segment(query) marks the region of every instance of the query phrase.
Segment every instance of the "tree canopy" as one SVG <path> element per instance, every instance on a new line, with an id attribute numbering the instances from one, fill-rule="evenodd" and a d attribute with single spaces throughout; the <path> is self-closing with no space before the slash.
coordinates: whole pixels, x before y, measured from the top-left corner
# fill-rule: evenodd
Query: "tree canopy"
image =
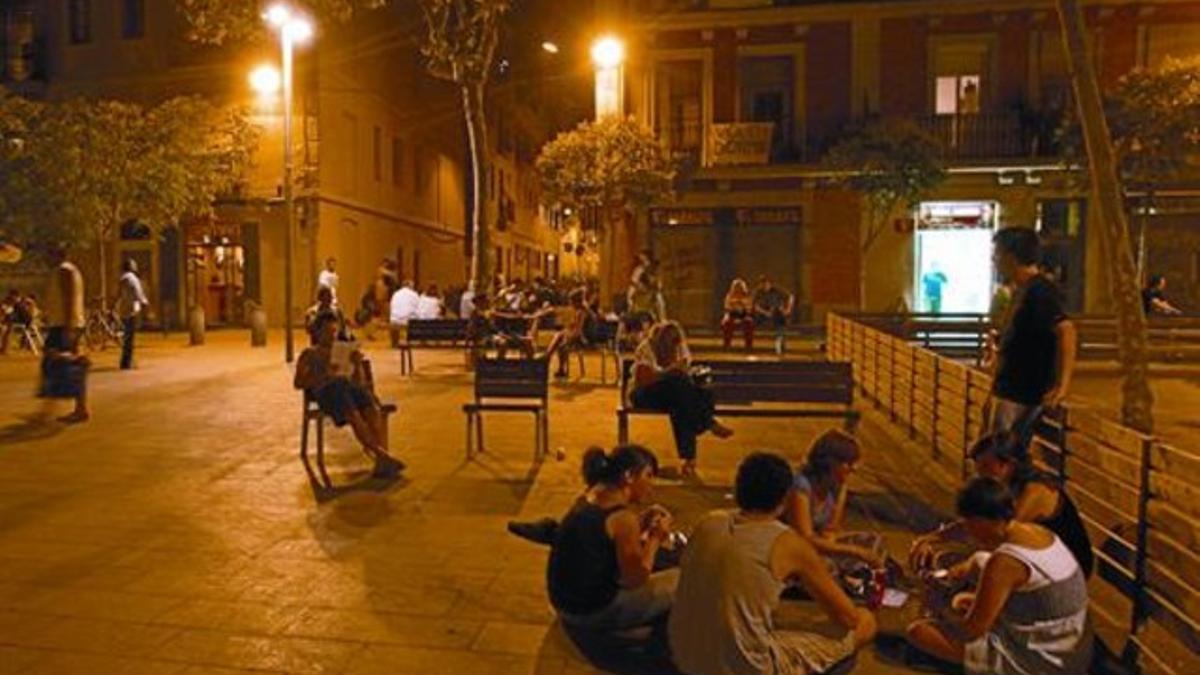
<path id="1" fill-rule="evenodd" d="M 941 157 L 941 147 L 935 139 L 910 121 L 890 118 L 880 118 L 853 129 L 831 148 L 824 159 L 825 166 L 836 173 L 835 182 L 862 195 L 867 201 L 873 227 L 864 244 L 864 249 L 870 246 L 886 218 L 898 207 L 913 207 L 946 179 L 946 170 Z"/>
<path id="2" fill-rule="evenodd" d="M 11 239 L 32 244 L 67 243 L 86 246 L 111 239 L 119 226 L 134 219 L 154 229 L 172 224 L 185 216 L 209 214 L 217 197 L 236 187 L 250 166 L 258 132 L 241 112 L 218 108 L 199 97 L 178 97 L 149 108 L 132 103 L 75 99 L 59 103 L 38 103 L 0 94 L 0 134 L 4 134 L 6 151 L 0 154 L 0 174 L 6 179 L 0 189 L 0 203 L 5 204 L 3 228 Z"/>
<path id="3" fill-rule="evenodd" d="M 543 148 L 536 165 L 540 177 L 544 202 L 548 205 L 568 207 L 578 210 L 589 208 L 618 208 L 625 209 L 645 207 L 671 196 L 677 168 L 655 136 L 632 118 L 609 117 L 595 122 L 583 122 L 576 129 L 560 134 Z"/>
<path id="4" fill-rule="evenodd" d="M 1196 174 L 1200 155 L 1200 58 L 1178 59 L 1169 57 L 1158 67 L 1136 69 L 1122 78 L 1114 89 L 1106 94 L 1104 102 L 1106 116 L 1121 176 L 1128 186 L 1144 189 Z M 1061 133 L 1065 156 L 1081 165 L 1086 165 L 1077 115 L 1071 115 L 1065 122 Z"/>
<path id="5" fill-rule="evenodd" d="M 263 7 L 262 0 L 174 0 L 187 24 L 189 38 L 197 42 L 208 44 L 223 44 L 233 42 L 253 42 L 261 40 L 270 35 L 265 31 L 261 15 Z M 347 20 L 357 12 L 371 10 L 387 4 L 387 0 L 289 0 L 288 4 L 293 5 L 317 19 L 341 21 Z"/>

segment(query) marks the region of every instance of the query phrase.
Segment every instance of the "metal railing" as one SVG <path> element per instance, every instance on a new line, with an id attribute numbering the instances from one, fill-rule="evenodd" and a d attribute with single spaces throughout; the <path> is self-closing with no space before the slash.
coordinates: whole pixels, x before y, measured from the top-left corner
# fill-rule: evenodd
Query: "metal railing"
<path id="1" fill-rule="evenodd" d="M 1200 641 L 1200 454 L 1129 429 L 1086 407 L 1070 405 L 1040 421 L 1034 443 L 1040 463 L 1058 475 L 1078 507 L 1091 536 L 1099 563 L 1099 577 L 1117 592 L 1114 601 L 1093 599 L 1094 616 L 1126 634 L 1125 657 L 1157 672 L 1194 673 Z M 990 404 L 991 378 L 987 374 L 866 323 L 831 313 L 827 319 L 827 356 L 832 360 L 853 362 L 853 374 L 862 394 L 911 436 L 929 443 L 933 460 L 966 476 L 972 471 L 967 457 L 971 444 L 985 431 L 986 410 Z"/>

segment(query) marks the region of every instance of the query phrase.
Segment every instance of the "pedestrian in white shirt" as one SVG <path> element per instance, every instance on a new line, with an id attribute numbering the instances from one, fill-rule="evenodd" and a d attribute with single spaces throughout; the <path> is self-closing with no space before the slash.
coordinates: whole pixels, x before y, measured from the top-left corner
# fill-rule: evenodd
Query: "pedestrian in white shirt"
<path id="1" fill-rule="evenodd" d="M 421 320 L 429 320 L 441 318 L 443 309 L 443 301 L 437 284 L 430 284 L 426 291 L 419 298 L 415 318 Z"/>
<path id="2" fill-rule="evenodd" d="M 120 366 L 122 370 L 132 369 L 134 343 L 139 314 L 149 304 L 142 285 L 137 273 L 138 269 L 135 261 L 131 258 L 125 260 L 122 267 L 123 273 L 119 281 L 119 295 L 116 309 L 121 319 L 123 328 L 122 351 Z"/>
<path id="3" fill-rule="evenodd" d="M 326 260 L 325 269 L 321 271 L 318 277 L 318 288 L 323 287 L 329 288 L 333 293 L 335 306 L 338 303 L 337 296 L 339 278 L 336 269 L 336 258 L 330 257 Z"/>
<path id="4" fill-rule="evenodd" d="M 393 346 L 397 346 L 399 342 L 399 331 L 401 327 L 407 326 L 408 322 L 416 316 L 420 298 L 418 294 L 413 288 L 413 283 L 410 279 L 402 283 L 401 288 L 393 294 L 390 304 L 390 326 Z"/>

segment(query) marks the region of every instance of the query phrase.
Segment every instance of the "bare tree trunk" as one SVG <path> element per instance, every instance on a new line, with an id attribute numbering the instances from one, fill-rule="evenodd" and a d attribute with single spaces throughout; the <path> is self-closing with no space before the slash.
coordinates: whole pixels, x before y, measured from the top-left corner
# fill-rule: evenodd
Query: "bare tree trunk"
<path id="1" fill-rule="evenodd" d="M 1123 375 L 1121 413 L 1123 423 L 1145 433 L 1153 432 L 1153 395 L 1148 383 L 1147 324 L 1141 301 L 1129 236 L 1129 232 L 1109 129 L 1103 110 L 1100 89 L 1084 37 L 1085 31 L 1079 0 L 1057 0 L 1065 50 L 1071 67 L 1072 79 L 1089 162 L 1089 173 L 1093 197 L 1097 204 L 1102 227 L 1098 229 L 1107 240 L 1112 269 L 1109 277 L 1110 293 L 1116 304 L 1118 349 Z"/>
<path id="2" fill-rule="evenodd" d="M 490 162 L 484 106 L 484 82 L 462 84 L 463 110 L 467 127 L 472 170 L 471 241 L 470 281 L 474 286 L 476 293 L 487 293 L 491 292 L 492 269 L 490 257 L 490 235 L 487 210 L 488 198 L 488 171 Z"/>
<path id="3" fill-rule="evenodd" d="M 101 311 L 106 311 L 108 307 L 107 303 L 108 299 L 107 284 L 107 260 L 106 241 L 102 236 L 97 243 L 99 271 L 99 287 L 100 307 Z"/>

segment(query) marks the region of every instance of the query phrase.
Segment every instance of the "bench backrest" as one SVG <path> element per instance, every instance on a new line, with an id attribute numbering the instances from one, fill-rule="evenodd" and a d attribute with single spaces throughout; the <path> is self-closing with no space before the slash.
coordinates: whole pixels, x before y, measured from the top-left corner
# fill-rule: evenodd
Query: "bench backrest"
<path id="1" fill-rule="evenodd" d="M 503 398 L 528 399 L 540 399 L 544 401 L 548 398 L 549 362 L 545 359 L 482 359 L 475 360 L 475 394 L 476 400 Z"/>
<path id="2" fill-rule="evenodd" d="M 811 403 L 853 405 L 854 389 L 851 362 L 796 361 L 760 361 L 716 360 L 693 362 L 697 366 L 705 366 L 711 369 L 713 390 L 717 404 L 786 403 Z M 622 397 L 632 388 L 633 360 L 623 360 L 622 365 Z"/>
<path id="3" fill-rule="evenodd" d="M 417 341 L 462 341 L 466 339 L 468 323 L 465 319 L 431 319 L 427 320 L 410 320 L 407 327 L 407 338 L 410 342 Z"/>
<path id="4" fill-rule="evenodd" d="M 494 318 L 494 325 L 496 329 L 502 333 L 513 335 L 526 335 L 530 332 L 531 324 L 531 319 L 523 317 L 498 317 Z"/>

